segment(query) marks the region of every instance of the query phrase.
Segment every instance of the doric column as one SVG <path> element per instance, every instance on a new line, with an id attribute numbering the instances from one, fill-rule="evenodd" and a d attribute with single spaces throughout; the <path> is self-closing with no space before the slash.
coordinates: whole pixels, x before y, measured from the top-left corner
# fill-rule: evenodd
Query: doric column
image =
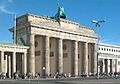
<path id="1" fill-rule="evenodd" d="M 7 69 L 8 65 L 7 66 L 8 62 L 8 58 L 7 60 L 8 55 L 5 55 L 5 73 L 7 73 Z"/>
<path id="2" fill-rule="evenodd" d="M 23 63 L 22 61 L 23 65 L 23 68 L 22 66 L 23 70 L 23 73 L 26 74 L 27 72 L 27 53 L 26 52 L 22 55 L 23 61 L 22 59 Z"/>
<path id="3" fill-rule="evenodd" d="M 77 76 L 78 76 L 78 42 L 76 41 L 74 41 L 73 51 L 74 63 L 74 75 Z"/>
<path id="4" fill-rule="evenodd" d="M 105 73 L 108 74 L 108 67 L 109 69 L 108 63 L 108 59 L 105 59 Z"/>
<path id="5" fill-rule="evenodd" d="M 30 73 L 34 74 L 33 75 L 34 77 L 35 73 L 35 44 L 34 46 L 35 42 L 35 36 L 36 35 L 32 34 L 30 36 L 30 44 L 29 57 L 29 69 Z"/>
<path id="6" fill-rule="evenodd" d="M 98 56 L 99 56 L 98 51 L 98 45 L 96 44 L 94 44 L 94 52 L 93 50 L 94 54 L 93 60 L 94 62 L 93 61 L 94 65 L 94 68 L 93 66 L 94 70 L 94 74 L 98 73 L 97 72 L 97 70 L 98 66 L 97 68 Z"/>
<path id="7" fill-rule="evenodd" d="M 50 43 L 50 39 L 47 35 L 45 38 L 45 74 L 49 75 L 50 73 L 50 53 L 49 55 L 50 51 L 50 45 L 49 47 Z"/>
<path id="8" fill-rule="evenodd" d="M 103 74 L 105 71 L 105 59 L 103 57 Z"/>
<path id="9" fill-rule="evenodd" d="M 118 62 L 116 58 L 115 60 L 115 72 L 119 71 L 117 69 L 117 62 Z"/>
<path id="10" fill-rule="evenodd" d="M 11 77 L 11 56 L 8 56 L 8 75 L 10 79 Z"/>
<path id="11" fill-rule="evenodd" d="M 110 72 L 113 73 L 113 61 L 114 60 L 110 59 Z"/>
<path id="12" fill-rule="evenodd" d="M 101 64 L 102 69 L 101 67 L 101 73 L 104 73 L 104 57 L 102 60 L 102 66 Z"/>
<path id="13" fill-rule="evenodd" d="M 1 51 L 1 72 L 4 72 L 4 51 Z"/>
<path id="14" fill-rule="evenodd" d="M 15 73 L 16 71 L 16 52 L 13 52 L 12 61 L 12 73 Z"/>
<path id="15" fill-rule="evenodd" d="M 84 43 L 84 67 L 83 65 L 84 74 L 88 75 L 88 43 L 86 43 L 88 42 Z"/>
<path id="16" fill-rule="evenodd" d="M 58 71 L 59 73 L 63 73 L 63 39 L 59 38 L 58 41 Z"/>

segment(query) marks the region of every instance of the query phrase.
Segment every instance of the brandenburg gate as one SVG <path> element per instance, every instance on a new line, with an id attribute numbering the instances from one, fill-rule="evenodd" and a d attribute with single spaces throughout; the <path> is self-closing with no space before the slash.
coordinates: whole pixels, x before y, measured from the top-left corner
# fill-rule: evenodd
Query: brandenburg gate
<path id="1" fill-rule="evenodd" d="M 79 25 L 81 24 L 61 18 L 60 17 L 59 21 L 56 20 L 46 16 L 39 16 L 30 14 L 26 14 L 17 18 L 17 27 L 16 25 L 17 31 L 17 43 L 21 45 L 29 46 L 29 48 L 27 58 L 27 69 L 28 71 L 26 72 L 31 72 L 34 76 L 35 74 L 36 73 L 40 73 L 41 76 L 45 75 L 49 75 L 53 76 L 57 73 L 64 74 L 71 74 L 71 76 L 77 76 L 82 74 L 86 74 L 87 75 L 90 73 L 96 74 L 97 72 L 97 57 L 98 39 L 98 35 L 96 34 L 94 29 Z"/>

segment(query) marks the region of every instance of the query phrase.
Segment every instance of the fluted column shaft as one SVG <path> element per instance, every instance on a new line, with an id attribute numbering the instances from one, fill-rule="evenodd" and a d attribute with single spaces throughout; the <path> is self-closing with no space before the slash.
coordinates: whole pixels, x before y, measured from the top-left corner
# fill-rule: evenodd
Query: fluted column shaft
<path id="1" fill-rule="evenodd" d="M 16 72 L 16 52 L 13 52 L 12 63 L 13 63 L 12 66 L 13 64 L 12 73 L 14 73 Z"/>
<path id="2" fill-rule="evenodd" d="M 88 43 L 86 43 L 88 42 L 84 43 L 84 64 L 83 68 L 84 70 L 84 74 L 88 75 Z"/>
<path id="3" fill-rule="evenodd" d="M 1 72 L 4 72 L 4 51 L 1 51 Z"/>
<path id="4" fill-rule="evenodd" d="M 74 41 L 73 53 L 74 59 L 74 75 L 77 76 L 78 76 L 78 42 L 76 41 Z"/>
<path id="5" fill-rule="evenodd" d="M 105 73 L 105 59 L 103 59 L 103 73 Z"/>
<path id="6" fill-rule="evenodd" d="M 23 56 L 23 73 L 26 74 L 27 72 L 27 53 L 24 53 Z"/>
<path id="7" fill-rule="evenodd" d="M 59 72 L 58 70 L 59 73 L 63 73 L 63 39 L 59 38 L 58 41 L 58 59 L 59 63 L 58 61 L 58 66 L 59 70 L 58 68 Z"/>
<path id="8" fill-rule="evenodd" d="M 7 73 L 8 63 L 8 58 L 7 60 L 8 56 L 9 55 L 5 55 L 5 59 L 6 57 L 5 62 L 5 73 Z"/>
<path id="9" fill-rule="evenodd" d="M 11 56 L 8 56 L 8 75 L 10 79 L 11 77 Z"/>
<path id="10" fill-rule="evenodd" d="M 35 74 L 35 36 L 36 35 L 32 34 L 30 36 L 30 44 L 29 57 L 29 66 L 30 64 L 29 68 L 30 74 L 31 72 L 34 76 Z"/>
<path id="11" fill-rule="evenodd" d="M 108 63 L 108 59 L 105 59 L 105 73 L 108 74 L 108 67 L 109 69 Z"/>
<path id="12" fill-rule="evenodd" d="M 49 55 L 50 51 L 50 45 L 49 47 L 50 43 L 50 39 L 47 35 L 45 38 L 45 74 L 49 75 L 50 73 L 50 53 Z"/>
<path id="13" fill-rule="evenodd" d="M 113 61 L 114 60 L 110 59 L 110 72 L 113 73 Z"/>
<path id="14" fill-rule="evenodd" d="M 104 73 L 104 58 L 102 61 L 102 67 L 101 65 L 102 69 L 101 67 L 101 73 Z"/>
<path id="15" fill-rule="evenodd" d="M 97 72 L 97 70 L 98 66 L 97 68 L 98 57 L 99 53 L 98 55 L 98 45 L 96 44 L 94 44 L 94 55 L 93 59 L 94 63 L 93 61 L 94 65 L 94 74 L 98 73 Z"/>
<path id="16" fill-rule="evenodd" d="M 118 61 L 119 60 L 115 59 L 115 72 L 119 71 L 117 69 L 118 64 L 117 66 Z"/>

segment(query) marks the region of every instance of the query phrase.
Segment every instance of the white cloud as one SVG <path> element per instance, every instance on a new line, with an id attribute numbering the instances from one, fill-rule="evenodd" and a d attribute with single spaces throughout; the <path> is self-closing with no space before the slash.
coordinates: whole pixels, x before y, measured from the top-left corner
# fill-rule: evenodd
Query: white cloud
<path id="1" fill-rule="evenodd" d="M 13 0 L 6 0 L 9 2 L 13 2 Z"/>
<path id="2" fill-rule="evenodd" d="M 9 0 L 2 2 L 0 5 L 0 11 L 7 14 L 15 14 L 15 12 L 13 12 L 7 9 L 8 4 L 13 2 L 13 0 Z"/>
<path id="3" fill-rule="evenodd" d="M 119 39 L 115 40 L 117 39 L 101 39 L 100 42 L 101 43 L 109 44 L 116 45 L 120 43 L 120 40 Z"/>

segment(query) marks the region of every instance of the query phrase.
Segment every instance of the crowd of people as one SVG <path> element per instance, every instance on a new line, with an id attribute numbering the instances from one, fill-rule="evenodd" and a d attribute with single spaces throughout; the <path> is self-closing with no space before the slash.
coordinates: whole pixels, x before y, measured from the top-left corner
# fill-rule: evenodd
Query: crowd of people
<path id="1" fill-rule="evenodd" d="M 37 78 L 37 79 L 45 77 L 43 78 L 50 78 L 61 79 L 62 78 L 75 77 L 70 74 L 72 73 L 66 74 L 62 74 L 58 73 L 58 72 L 54 74 L 54 77 L 52 74 L 46 75 L 46 74 L 43 76 L 40 75 L 40 73 L 35 73 L 35 75 L 34 77 L 32 73 L 22 74 L 18 74 L 16 71 L 14 74 L 13 73 L 11 77 L 7 74 L 6 74 L 3 72 L 0 73 L 0 77 L 1 79 L 12 78 L 17 79 L 21 78 L 22 79 L 33 79 Z M 114 76 L 115 77 L 120 76 L 120 73 L 119 72 L 116 72 L 112 73 L 108 73 L 110 74 L 103 73 L 99 73 L 99 77 L 100 76 L 102 77 L 105 76 Z M 86 77 L 88 76 L 84 73 L 83 73 L 79 75 L 77 76 L 79 77 Z M 98 75 L 97 72 L 96 74 L 90 73 L 89 73 L 88 77 L 94 76 L 93 77 Z"/>

